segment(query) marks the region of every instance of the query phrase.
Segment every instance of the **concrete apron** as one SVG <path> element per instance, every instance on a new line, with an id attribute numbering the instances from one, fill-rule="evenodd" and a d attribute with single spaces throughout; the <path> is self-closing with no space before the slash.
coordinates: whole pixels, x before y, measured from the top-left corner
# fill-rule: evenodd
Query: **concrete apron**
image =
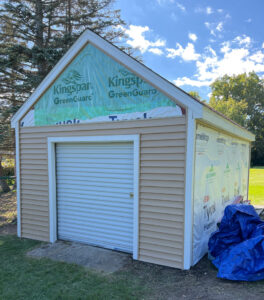
<path id="1" fill-rule="evenodd" d="M 131 261 L 131 255 L 124 253 L 101 248 L 79 243 L 73 242 L 69 242 L 59 241 L 52 244 L 46 244 L 38 248 L 32 250 L 27 253 L 28 256 L 35 258 L 48 258 L 53 260 L 62 262 L 71 263 L 83 266 L 96 271 L 108 273 L 112 273 L 117 271 L 123 268 L 127 264 Z"/>

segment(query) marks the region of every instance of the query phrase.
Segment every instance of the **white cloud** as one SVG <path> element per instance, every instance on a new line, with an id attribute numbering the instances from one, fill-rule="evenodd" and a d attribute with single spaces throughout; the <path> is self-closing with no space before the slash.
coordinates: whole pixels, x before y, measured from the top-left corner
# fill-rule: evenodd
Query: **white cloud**
<path id="1" fill-rule="evenodd" d="M 249 47 L 251 43 L 251 38 L 248 36 L 244 35 L 242 36 L 238 36 L 233 40 L 236 42 L 240 45 L 245 45 L 243 46 Z"/>
<path id="2" fill-rule="evenodd" d="M 177 56 L 181 57 L 184 61 L 190 61 L 197 60 L 200 56 L 200 54 L 196 53 L 195 50 L 194 46 L 192 43 L 188 43 L 185 49 L 179 43 L 176 44 L 177 48 L 176 49 L 172 48 L 166 48 L 167 52 L 168 52 L 167 57 L 170 58 L 174 59 Z"/>
<path id="3" fill-rule="evenodd" d="M 223 28 L 224 22 L 220 21 L 222 22 L 217 23 L 213 22 L 212 23 L 206 22 L 204 24 L 208 30 L 209 30 L 211 35 L 216 36 L 216 32 L 218 32 L 218 33 L 223 31 Z M 220 36 L 218 35 L 218 37 L 222 37 Z"/>
<path id="4" fill-rule="evenodd" d="M 264 43 L 263 41 L 262 48 L 264 48 Z"/>
<path id="5" fill-rule="evenodd" d="M 215 28 L 214 23 L 205 22 L 204 25 L 205 25 L 207 29 L 209 29 L 211 35 L 216 36 L 215 32 Z"/>
<path id="6" fill-rule="evenodd" d="M 129 38 L 127 41 L 127 45 L 128 44 L 134 48 L 138 48 L 142 54 L 143 53 L 146 52 L 149 48 L 154 47 L 161 47 L 165 46 L 166 42 L 164 40 L 158 39 L 155 41 L 151 41 L 145 38 L 144 34 L 150 31 L 149 27 L 147 26 L 142 26 L 130 25 L 128 30 L 127 28 L 125 31 Z"/>
<path id="7" fill-rule="evenodd" d="M 180 78 L 180 77 L 175 80 L 173 80 L 173 83 L 178 86 L 188 85 L 196 87 L 208 86 L 212 82 L 208 81 L 203 81 L 195 80 L 185 77 Z"/>
<path id="8" fill-rule="evenodd" d="M 169 3 L 173 3 L 176 1 L 174 0 L 156 0 L 157 2 L 160 6 L 165 5 Z"/>
<path id="9" fill-rule="evenodd" d="M 178 86 L 187 85 L 198 87 L 207 86 L 219 77 L 221 77 L 226 74 L 230 75 L 237 75 L 246 72 L 255 71 L 256 73 L 260 73 L 259 76 L 264 76 L 264 50 L 255 50 L 248 47 L 251 42 L 251 37 L 245 36 L 235 38 L 233 41 L 227 41 L 223 43 L 218 54 L 212 47 L 206 47 L 204 52 L 196 62 L 196 74 L 190 78 L 184 77 L 180 78 L 180 77 L 173 81 Z"/>
<path id="10" fill-rule="evenodd" d="M 181 3 L 177 2 L 176 1 L 176 5 L 181 11 L 185 12 L 186 10 L 186 9 Z"/>
<path id="11" fill-rule="evenodd" d="M 206 14 L 210 15 L 211 14 L 213 13 L 213 9 L 212 8 L 208 6 L 207 8 L 206 6 Z"/>
<path id="12" fill-rule="evenodd" d="M 197 39 L 197 35 L 194 33 L 189 33 L 188 35 L 189 39 L 191 39 L 194 43 Z"/>
<path id="13" fill-rule="evenodd" d="M 223 22 L 219 22 L 217 26 L 216 25 L 216 30 L 220 32 L 223 30 Z"/>
<path id="14" fill-rule="evenodd" d="M 201 8 L 203 7 L 196 7 L 194 10 L 195 13 L 203 13 L 209 15 L 214 13 L 214 11 L 212 7 L 208 6 L 207 7 L 203 8 L 205 7 Z M 218 12 L 220 11 L 218 10 L 217 10 Z"/>
<path id="15" fill-rule="evenodd" d="M 217 9 L 218 14 L 219 13 L 223 13 L 224 10 L 222 9 Z"/>
<path id="16" fill-rule="evenodd" d="M 261 52 L 263 51 L 258 50 L 260 51 L 258 51 L 252 55 L 250 56 L 250 60 L 254 61 L 254 62 L 262 64 L 260 63 L 264 62 L 264 53 Z"/>
<path id="17" fill-rule="evenodd" d="M 228 41 L 222 43 L 222 48 L 220 48 L 220 52 L 225 53 L 227 53 L 230 49 L 230 42 Z"/>
<path id="18" fill-rule="evenodd" d="M 162 50 L 159 48 L 149 48 L 149 50 L 148 51 L 152 53 L 157 55 L 161 55 L 164 54 L 163 50 Z"/>

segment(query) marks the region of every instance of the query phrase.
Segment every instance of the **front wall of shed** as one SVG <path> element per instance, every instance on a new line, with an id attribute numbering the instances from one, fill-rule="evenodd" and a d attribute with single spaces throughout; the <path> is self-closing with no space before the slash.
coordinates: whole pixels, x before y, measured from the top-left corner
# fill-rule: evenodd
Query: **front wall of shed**
<path id="1" fill-rule="evenodd" d="M 21 200 L 21 227 L 22 237 L 49 241 L 49 205 L 47 137 L 85 136 L 108 135 L 119 135 L 140 134 L 140 163 L 139 186 L 139 260 L 180 268 L 183 268 L 184 238 L 184 206 L 185 166 L 186 132 L 186 118 L 184 116 L 174 118 L 117 122 L 107 123 L 68 125 L 63 126 L 25 127 L 20 129 L 20 162 L 21 190 L 20 194 Z"/>

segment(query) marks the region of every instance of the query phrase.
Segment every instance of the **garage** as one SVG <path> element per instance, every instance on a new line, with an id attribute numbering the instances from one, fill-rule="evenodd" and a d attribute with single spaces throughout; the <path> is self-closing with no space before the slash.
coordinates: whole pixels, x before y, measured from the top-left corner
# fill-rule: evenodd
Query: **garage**
<path id="1" fill-rule="evenodd" d="M 18 236 L 54 243 L 58 240 L 73 241 L 130 253 L 133 259 L 181 269 L 188 269 L 199 261 L 206 252 L 209 236 L 214 231 L 226 205 L 233 203 L 238 197 L 246 200 L 248 195 L 248 174 L 250 158 L 250 144 L 254 139 L 254 135 L 190 95 L 91 31 L 86 30 L 68 51 L 14 116 L 11 123 L 16 133 L 17 219 Z"/>
<path id="2" fill-rule="evenodd" d="M 133 179 L 134 174 L 133 169 L 134 165 L 133 160 L 133 143 L 60 143 L 56 144 L 56 174 L 57 206 L 58 239 L 82 242 L 103 247 L 133 253 L 133 215 L 134 193 Z"/>

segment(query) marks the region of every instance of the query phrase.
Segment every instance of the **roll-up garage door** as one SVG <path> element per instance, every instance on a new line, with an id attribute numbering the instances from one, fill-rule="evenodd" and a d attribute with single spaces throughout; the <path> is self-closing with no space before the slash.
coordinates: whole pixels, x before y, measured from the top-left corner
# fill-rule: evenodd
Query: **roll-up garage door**
<path id="1" fill-rule="evenodd" d="M 62 143 L 56 145 L 56 160 L 57 222 L 58 238 L 64 240 L 76 241 L 118 250 L 128 252 L 132 252 L 133 248 L 133 151 L 133 143 L 114 143 Z"/>

